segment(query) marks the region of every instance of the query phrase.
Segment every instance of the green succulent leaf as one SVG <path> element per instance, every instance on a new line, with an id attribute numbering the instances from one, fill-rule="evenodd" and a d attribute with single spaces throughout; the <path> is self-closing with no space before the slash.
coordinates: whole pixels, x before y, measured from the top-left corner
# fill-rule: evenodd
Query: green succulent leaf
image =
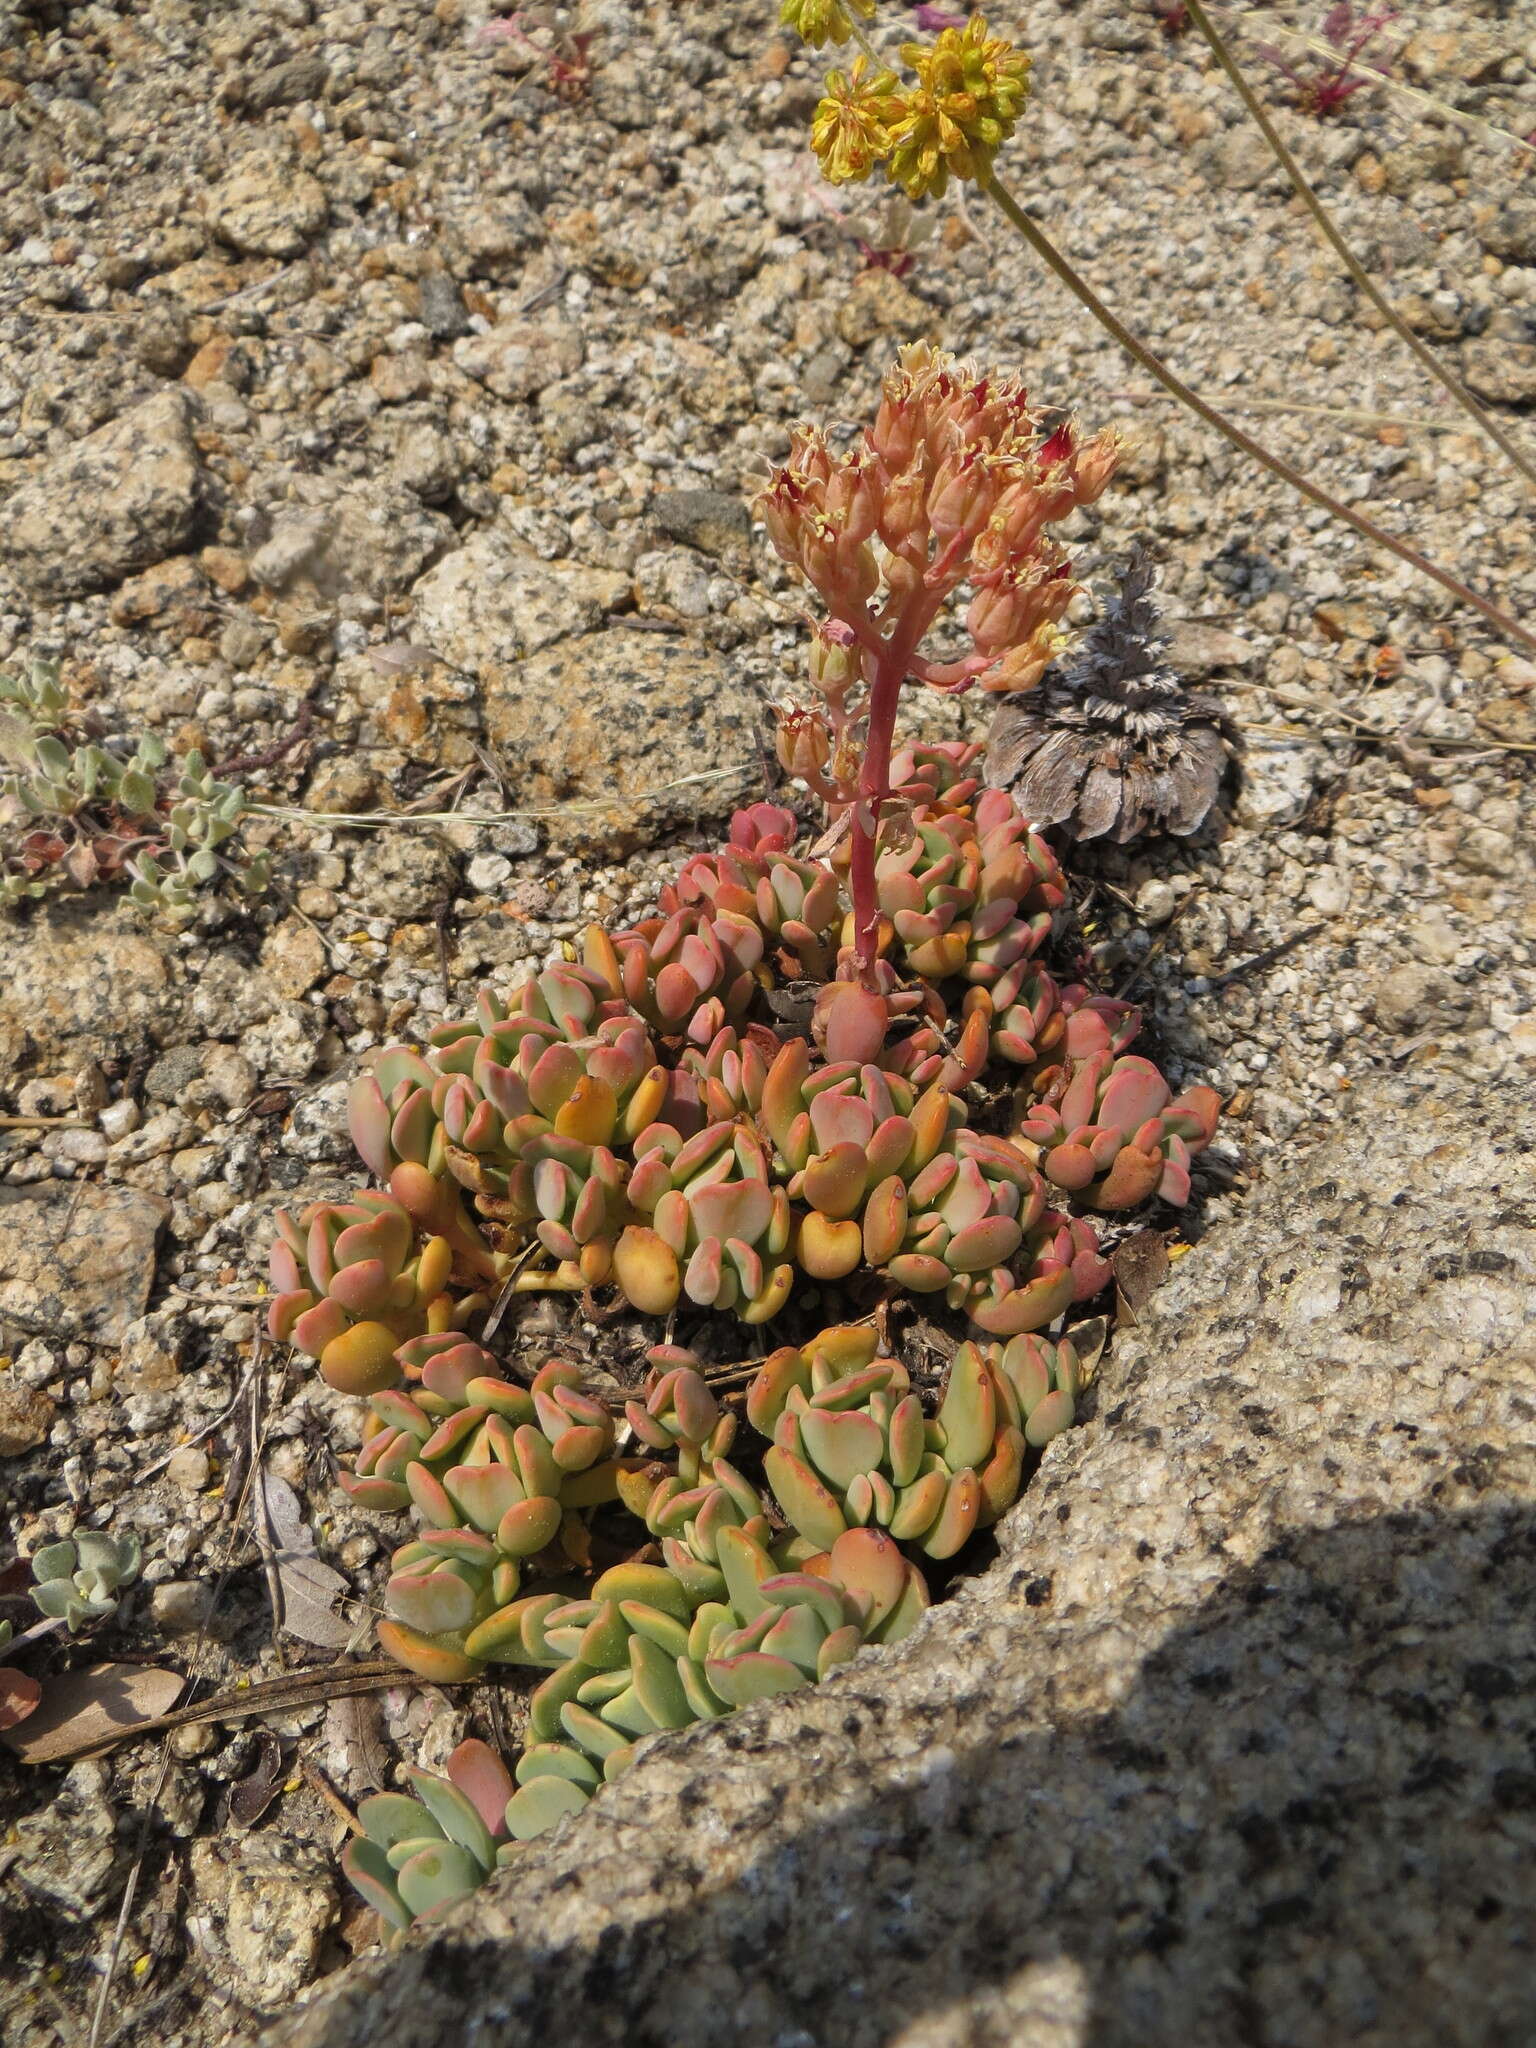
<path id="1" fill-rule="evenodd" d="M 495 1863 L 494 1851 L 485 1865 L 478 1861 L 467 1849 L 450 1840 L 421 1851 L 396 1873 L 395 1882 L 401 1901 L 417 1917 L 467 1896 L 477 1889 Z"/>
<path id="2" fill-rule="evenodd" d="M 524 1783 L 509 1801 L 507 1809 L 508 1832 L 518 1841 L 529 1841 L 555 1827 L 565 1816 L 583 1811 L 591 1792 L 570 1778 L 550 1772 L 535 1777 Z"/>
<path id="3" fill-rule="evenodd" d="M 371 1907 L 396 1931 L 403 1931 L 410 1926 L 412 1914 L 397 1890 L 395 1874 L 384 1851 L 373 1840 L 363 1837 L 348 1842 L 341 1859 L 344 1874 Z"/>

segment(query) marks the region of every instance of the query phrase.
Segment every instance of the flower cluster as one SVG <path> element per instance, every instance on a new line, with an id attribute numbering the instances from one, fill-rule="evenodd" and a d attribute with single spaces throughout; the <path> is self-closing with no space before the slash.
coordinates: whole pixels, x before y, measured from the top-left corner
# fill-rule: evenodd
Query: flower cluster
<path id="1" fill-rule="evenodd" d="M 912 199 L 943 195 L 952 176 L 984 186 L 990 182 L 995 154 L 1013 133 L 1028 93 L 1031 59 L 1004 39 L 990 35 L 979 14 L 963 25 L 943 27 L 931 44 L 904 43 L 900 55 L 914 76 L 908 85 L 891 69 L 873 67 L 861 56 L 847 73 L 830 72 L 813 121 L 812 145 L 826 175 L 833 183 L 862 182 L 878 167 Z M 828 14 L 843 17 L 844 33 L 801 31 L 815 47 L 829 38 L 841 44 L 852 31 L 840 6 L 819 0 L 788 0 L 783 18 L 795 26 L 794 12 L 818 24 Z"/>
<path id="2" fill-rule="evenodd" d="M 1023 692 L 1034 686 L 1059 650 L 1062 620 L 1079 586 L 1050 527 L 1100 496 L 1118 465 L 1119 440 L 1111 431 L 1084 438 L 1069 420 L 1048 431 L 1017 380 L 979 373 L 920 343 L 905 350 L 885 379 L 878 416 L 847 452 L 837 455 L 815 428 L 798 429 L 788 462 L 773 475 L 757 506 L 776 551 L 815 589 L 827 613 L 813 628 L 809 676 L 820 706 L 791 708 L 781 715 L 778 746 L 783 766 L 828 803 L 848 811 L 856 954 L 866 976 L 875 949 L 874 836 L 884 807 L 903 792 L 892 776 L 891 753 L 898 693 L 908 676 L 945 691 Z M 969 650 L 943 662 L 924 653 L 926 639 L 963 585 L 970 595 L 960 620 Z"/>
<path id="3" fill-rule="evenodd" d="M 819 49 L 829 42 L 839 46 L 846 44 L 855 32 L 855 19 L 871 20 L 875 12 L 874 0 L 781 0 L 780 23 L 796 33 L 811 47 Z"/>

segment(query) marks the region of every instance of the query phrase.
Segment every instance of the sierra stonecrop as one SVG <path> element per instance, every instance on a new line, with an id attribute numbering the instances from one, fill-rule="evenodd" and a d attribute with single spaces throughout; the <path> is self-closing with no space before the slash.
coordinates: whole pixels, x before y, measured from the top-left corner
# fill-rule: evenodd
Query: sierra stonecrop
<path id="1" fill-rule="evenodd" d="M 888 1286 L 943 1298 L 991 1336 L 1042 1329 L 1105 1282 L 1090 1214 L 1189 1198 L 1189 1162 L 1213 1136 L 1218 1100 L 1208 1088 L 1175 1094 L 1150 1061 L 1126 1055 L 1141 1021 L 1135 1007 L 1056 980 L 1041 960 L 1068 890 L 1055 856 L 1005 793 L 976 784 L 977 748 L 959 742 L 910 750 L 892 763 L 907 794 L 882 818 L 873 869 L 878 903 L 871 973 L 859 975 L 847 875 L 837 857 L 794 852 L 794 814 L 764 804 L 737 815 L 726 852 L 687 863 L 665 916 L 625 931 L 589 930 L 580 961 L 556 962 L 502 997 L 482 989 L 471 1018 L 438 1025 L 420 1047 L 390 1046 L 351 1091 L 350 1125 L 360 1152 L 383 1186 L 277 1218 L 270 1331 L 316 1357 L 332 1386 L 366 1397 L 401 1382 L 401 1347 L 466 1331 L 497 1292 L 614 1290 L 641 1314 L 704 1309 L 768 1324 L 808 1285 Z M 1007 1130 L 973 1128 L 971 1087 L 989 1067 L 1016 1080 L 1014 1122 Z M 784 1026 L 771 1000 L 779 987 L 807 990 L 805 1023 Z M 785 919 L 786 876 L 812 919 Z"/>
<path id="2" fill-rule="evenodd" d="M 1070 421 L 1049 430 L 1017 380 L 979 374 L 926 344 L 914 344 L 887 375 L 877 416 L 845 453 L 836 454 L 818 428 L 796 429 L 788 462 L 774 473 L 756 506 L 776 550 L 818 594 L 827 615 L 813 626 L 808 675 L 821 703 L 781 713 L 778 749 L 783 766 L 847 820 L 853 956 L 860 977 L 871 984 L 881 918 L 876 847 L 887 810 L 908 799 L 893 775 L 893 740 L 899 691 L 909 677 L 952 694 L 972 688 L 1019 693 L 1036 685 L 1061 645 L 1061 623 L 1077 590 L 1066 553 L 1047 529 L 1100 496 L 1120 460 L 1114 432 L 1085 439 Z M 929 635 L 963 585 L 969 596 L 957 620 L 969 646 L 953 660 L 923 652 Z M 980 838 L 1010 827 L 1007 800 L 973 816 Z M 983 897 L 973 907 L 994 915 L 994 900 Z"/>
<path id="3" fill-rule="evenodd" d="M 395 1932 L 472 1891 L 525 1842 L 554 1827 L 628 1767 L 638 1742 L 825 1679 L 869 1644 L 897 1642 L 914 1628 L 930 1601 L 921 1561 L 949 1559 L 1014 1501 L 1028 1455 L 1072 1424 L 1081 1375 L 1072 1343 L 1024 1335 L 1005 1344 L 959 1346 L 933 1414 L 868 1323 L 837 1326 L 768 1355 L 745 1393 L 745 1423 L 766 1442 L 762 1486 L 727 1458 L 739 1429 L 685 1351 L 658 1346 L 643 1398 L 628 1402 L 623 1418 L 645 1456 L 614 1458 L 616 1419 L 580 1391 L 578 1369 L 550 1361 L 526 1390 L 489 1372 L 490 1354 L 457 1337 L 419 1339 L 402 1349 L 413 1392 L 373 1396 L 374 1430 L 344 1483 L 360 1505 L 413 1508 L 424 1528 L 394 1556 L 380 1636 L 386 1650 L 423 1677 L 446 1684 L 474 1676 L 486 1662 L 533 1665 L 548 1672 L 530 1699 L 528 1744 L 512 1778 L 485 1744 L 464 1743 L 448 1761 L 446 1777 L 409 1770 L 413 1795 L 382 1794 L 363 1802 L 343 1869 Z M 618 1499 L 656 1542 L 589 1578 L 593 1516 Z M 549 1590 L 519 1592 L 524 1568 L 542 1572 Z"/>
<path id="4" fill-rule="evenodd" d="M 515 1781 L 476 1753 L 395 1803 L 369 1804 L 351 1874 L 397 1928 L 480 1881 L 512 1847 L 579 1810 L 646 1739 L 827 1677 L 860 1650 L 915 1627 L 930 1595 L 924 1573 L 1008 1510 L 1033 1456 L 1073 1420 L 1082 1377 L 1066 1321 L 1113 1277 L 1093 1216 L 1191 1197 L 1190 1165 L 1216 1128 L 1214 1092 L 1173 1087 L 1131 1048 L 1142 1020 L 1133 1005 L 1091 993 L 1054 949 L 1070 890 L 1055 849 L 1010 794 L 982 783 L 982 747 L 959 739 L 894 747 L 896 695 L 909 675 L 942 690 L 1027 687 L 1050 658 L 1075 583 L 1048 526 L 1097 496 L 1115 466 L 1115 443 L 1043 426 L 1018 387 L 918 347 L 890 374 L 877 421 L 847 454 L 805 431 L 761 503 L 773 542 L 823 597 L 809 664 L 820 707 L 784 716 L 780 758 L 830 816 L 759 801 L 735 813 L 725 846 L 687 858 L 651 913 L 621 930 L 595 925 L 562 957 L 378 1057 L 350 1090 L 349 1129 L 375 1184 L 276 1220 L 270 1332 L 317 1359 L 326 1382 L 369 1405 L 362 1445 L 342 1482 L 358 1509 L 413 1517 L 383 1589 L 382 1647 L 425 1679 L 451 1684 L 508 1662 L 545 1667 Z M 572 1359 L 549 1359 L 526 1384 L 487 1347 L 516 1295 L 575 1294 L 589 1318 L 651 1317 L 648 1380 L 618 1412 Z M 716 1316 L 748 1328 L 786 1332 L 738 1394 L 749 1367 L 707 1368 L 688 1346 Z M 948 1366 L 937 1382 L 896 1355 L 904 1305 L 919 1302 Z M 941 661 L 924 639 L 964 584 L 963 646 Z"/>

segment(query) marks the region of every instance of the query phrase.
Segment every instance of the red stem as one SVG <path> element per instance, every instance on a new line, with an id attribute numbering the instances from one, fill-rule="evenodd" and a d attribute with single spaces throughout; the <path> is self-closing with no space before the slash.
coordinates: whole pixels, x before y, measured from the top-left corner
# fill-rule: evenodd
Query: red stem
<path id="1" fill-rule="evenodd" d="M 876 856 L 882 806 L 890 795 L 890 766 L 896 714 L 901 686 L 910 670 L 912 659 L 943 596 L 916 598 L 910 615 L 900 620 L 887 641 L 882 642 L 870 688 L 867 731 L 857 799 L 852 812 L 850 879 L 855 931 L 854 948 L 860 979 L 871 982 L 878 953 L 879 910 L 876 883 Z"/>

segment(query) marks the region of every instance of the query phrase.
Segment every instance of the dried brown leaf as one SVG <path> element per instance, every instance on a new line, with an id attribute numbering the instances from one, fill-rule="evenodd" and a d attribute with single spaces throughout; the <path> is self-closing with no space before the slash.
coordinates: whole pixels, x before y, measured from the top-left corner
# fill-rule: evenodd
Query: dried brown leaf
<path id="1" fill-rule="evenodd" d="M 344 1576 L 317 1558 L 313 1533 L 304 1520 L 299 1499 L 284 1480 L 265 1472 L 261 1477 L 284 1608 L 282 1627 L 287 1634 L 320 1647 L 344 1648 L 353 1642 L 357 1627 L 336 1612 L 339 1601 L 350 1597 L 351 1589 Z"/>
<path id="2" fill-rule="evenodd" d="M 89 889 L 98 878 L 100 867 L 95 851 L 88 840 L 82 839 L 76 841 L 65 856 L 63 864 L 68 875 L 78 888 Z"/>
<path id="3" fill-rule="evenodd" d="M 1085 1386 L 1091 1384 L 1108 1340 L 1109 1322 L 1107 1317 L 1098 1316 L 1073 1326 L 1067 1333 L 1077 1354 L 1081 1384 Z"/>
<path id="4" fill-rule="evenodd" d="M 33 1714 L 41 1698 L 41 1687 L 35 1679 L 15 1667 L 0 1667 L 0 1731 L 14 1727 Z"/>
<path id="5" fill-rule="evenodd" d="M 231 1787 L 229 1810 L 231 1819 L 241 1826 L 250 1828 L 262 1816 L 275 1798 L 283 1777 L 282 1747 L 271 1731 L 261 1731 L 256 1738 L 259 1750 L 257 1761 L 251 1771 Z"/>
<path id="6" fill-rule="evenodd" d="M 333 1699 L 325 1712 L 324 1737 L 327 1745 L 346 1759 L 346 1789 L 354 1791 L 362 1784 L 376 1791 L 386 1789 L 387 1761 L 382 1739 L 383 1720 L 378 1702 L 367 1694 Z"/>
<path id="7" fill-rule="evenodd" d="M 395 641 L 373 647 L 368 650 L 369 662 L 380 675 L 422 672 L 436 665 L 442 659 L 431 648 L 405 641 Z"/>
<path id="8" fill-rule="evenodd" d="M 1167 1247 L 1161 1235 L 1153 1230 L 1141 1230 L 1126 1240 L 1110 1256 L 1119 1298 L 1133 1314 L 1146 1302 L 1167 1277 L 1169 1266 Z"/>
<path id="9" fill-rule="evenodd" d="M 123 1663 L 107 1663 L 51 1677 L 41 1703 L 21 1727 L 8 1730 L 0 1737 L 25 1763 L 47 1763 L 98 1743 L 107 1742 L 169 1711 L 186 1681 L 174 1671 Z"/>

